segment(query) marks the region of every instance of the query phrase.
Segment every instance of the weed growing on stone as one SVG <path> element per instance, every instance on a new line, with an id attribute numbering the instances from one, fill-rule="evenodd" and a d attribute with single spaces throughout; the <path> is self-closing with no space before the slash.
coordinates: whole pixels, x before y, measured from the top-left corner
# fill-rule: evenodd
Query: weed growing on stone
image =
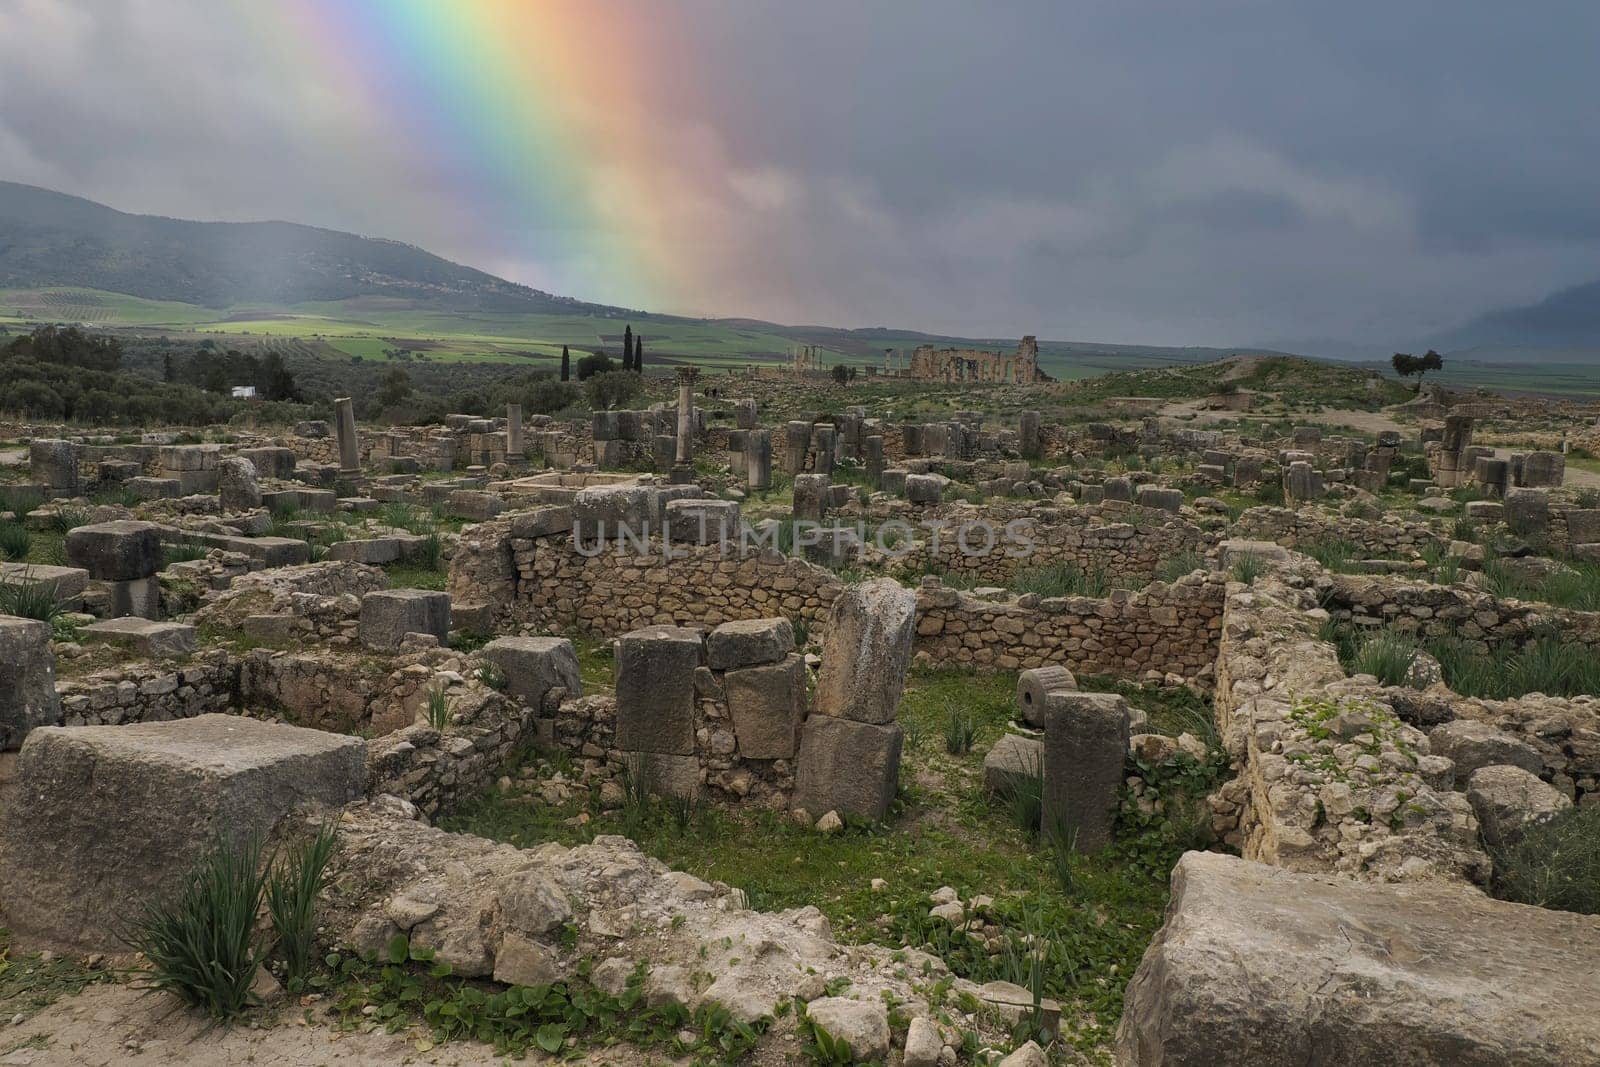
<path id="1" fill-rule="evenodd" d="M 450 723 L 450 710 L 447 696 L 443 688 L 435 686 L 426 693 L 425 716 L 430 727 L 441 732 L 445 730 Z"/>
<path id="2" fill-rule="evenodd" d="M 1372 675 L 1384 686 L 1411 686 L 1417 680 L 1413 675 L 1413 668 L 1420 650 L 1415 641 L 1405 635 L 1387 629 L 1371 635 L 1361 642 L 1351 657 L 1349 669 L 1355 673 Z"/>
<path id="3" fill-rule="evenodd" d="M 63 613 L 62 604 L 57 598 L 53 584 L 42 582 L 12 582 L 0 585 L 0 614 L 41 621 L 53 624 Z M 25 569 L 23 577 L 28 577 Z"/>
<path id="4" fill-rule="evenodd" d="M 1231 575 L 1234 580 L 1247 584 L 1252 584 L 1265 568 L 1261 558 L 1252 554 L 1246 554 L 1235 561 L 1231 569 Z"/>

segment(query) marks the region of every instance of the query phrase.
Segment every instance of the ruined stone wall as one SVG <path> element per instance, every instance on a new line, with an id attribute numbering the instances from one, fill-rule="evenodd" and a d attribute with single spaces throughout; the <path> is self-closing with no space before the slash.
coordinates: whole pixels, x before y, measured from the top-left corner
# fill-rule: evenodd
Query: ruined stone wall
<path id="1" fill-rule="evenodd" d="M 1215 714 L 1237 776 L 1211 798 L 1215 826 L 1246 858 L 1298 871 L 1337 872 L 1368 879 L 1485 881 L 1491 866 L 1478 841 L 1478 823 L 1465 796 L 1452 790 L 1456 770 L 1450 760 L 1431 755 L 1427 735 L 1402 720 L 1377 687 L 1347 679 L 1332 645 L 1316 638 L 1313 627 L 1326 616 L 1316 605 L 1327 581 L 1315 567 L 1280 566 L 1248 587 L 1231 583 L 1225 603 L 1216 675 Z"/>
<path id="2" fill-rule="evenodd" d="M 902 557 L 896 568 L 900 573 L 949 572 L 994 585 L 1007 585 L 1021 572 L 1051 565 L 1069 564 L 1086 573 L 1099 571 L 1113 579 L 1151 579 L 1162 564 L 1186 554 L 1203 554 L 1215 546 L 1217 535 L 1166 511 L 1115 501 L 1069 508 L 987 505 L 980 511 L 967 507 L 931 509 L 928 517 L 956 525 L 981 519 L 995 530 L 996 546 L 984 555 L 968 555 L 953 532 L 941 538 L 937 550 L 926 532 L 918 530 L 918 548 Z M 1025 554 L 1006 537 L 1005 527 L 1014 521 L 1019 532 L 1025 529 L 1032 544 Z M 967 548 L 981 548 L 987 541 L 977 529 L 968 535 Z"/>
<path id="3" fill-rule="evenodd" d="M 1022 596 L 1005 600 L 988 600 L 945 587 L 935 579 L 926 579 L 918 593 L 918 659 L 930 664 L 1013 670 L 1060 664 L 1079 674 L 1098 674 L 1137 679 L 1152 671 L 1208 685 L 1216 658 L 1224 589 L 1221 578 L 1197 572 L 1170 584 L 1158 582 L 1139 592 L 1115 591 L 1107 598 Z"/>
<path id="4" fill-rule="evenodd" d="M 1321 542 L 1344 541 L 1376 555 L 1403 555 L 1430 547 L 1447 547 L 1451 539 L 1447 531 L 1395 517 L 1372 519 L 1336 516 L 1308 509 L 1300 510 L 1263 506 L 1247 509 L 1233 527 L 1230 536 L 1271 541 L 1287 547 L 1297 547 Z"/>
<path id="5" fill-rule="evenodd" d="M 535 738 L 538 710 L 502 694 L 479 691 L 456 692 L 452 700 L 452 722 L 444 733 L 424 724 L 409 725 L 368 743 L 368 795 L 390 794 L 410 801 L 431 817 L 451 809 L 462 800 L 477 795 L 500 776 L 510 758 Z"/>
<path id="6" fill-rule="evenodd" d="M 466 528 L 450 565 L 450 592 L 458 601 L 490 605 L 498 619 L 600 635 L 614 635 L 655 623 L 711 628 L 725 621 L 779 616 L 818 623 L 843 585 L 831 571 L 773 551 L 749 551 L 742 559 L 732 547 L 725 554 L 718 546 L 673 545 L 678 558 L 664 559 L 657 540 L 649 553 L 618 552 L 613 542 L 594 556 L 581 555 L 566 531 L 538 538 L 513 537 L 511 520 L 497 520 Z"/>
<path id="7" fill-rule="evenodd" d="M 1579 612 L 1526 601 L 1508 600 L 1458 586 L 1445 586 L 1386 576 L 1333 575 L 1326 591 L 1325 607 L 1336 617 L 1362 627 L 1388 627 L 1426 639 L 1458 637 L 1467 641 L 1480 653 L 1487 653 L 1492 646 L 1524 644 L 1530 637 L 1553 630 L 1565 638 L 1593 646 L 1600 655 L 1600 612 Z"/>
<path id="8" fill-rule="evenodd" d="M 139 661 L 94 672 L 84 677 L 59 680 L 56 687 L 62 705 L 64 726 L 116 725 L 181 719 L 209 713 L 230 712 L 233 708 L 237 674 L 236 665 L 226 652 L 210 651 L 197 654 L 191 661 L 180 666 Z"/>

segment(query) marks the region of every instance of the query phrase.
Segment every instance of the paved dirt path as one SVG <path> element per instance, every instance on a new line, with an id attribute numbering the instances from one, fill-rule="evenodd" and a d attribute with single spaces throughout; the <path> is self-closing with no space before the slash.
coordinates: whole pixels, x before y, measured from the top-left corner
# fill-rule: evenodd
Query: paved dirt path
<path id="1" fill-rule="evenodd" d="M 4 1067 L 108 1067 L 124 1065 L 218 1067 L 253 1064 L 275 1067 L 389 1067 L 402 1064 L 477 1067 L 517 1062 L 494 1054 L 493 1047 L 463 1040 L 419 1052 L 417 1042 L 427 1036 L 419 1030 L 391 1036 L 382 1032 L 348 1033 L 300 1021 L 300 1008 L 284 1008 L 276 1024 L 266 1028 L 212 1028 L 168 995 L 143 992 L 127 985 L 103 983 L 61 1000 L 19 1026 L 8 1026 L 0 1019 L 0 1064 Z M 583 1062 L 635 1067 L 647 1062 L 643 1054 L 629 1046 L 587 1051 Z M 672 1062 L 658 1052 L 651 1062 Z M 537 1062 L 543 1057 L 533 1054 L 522 1063 Z"/>

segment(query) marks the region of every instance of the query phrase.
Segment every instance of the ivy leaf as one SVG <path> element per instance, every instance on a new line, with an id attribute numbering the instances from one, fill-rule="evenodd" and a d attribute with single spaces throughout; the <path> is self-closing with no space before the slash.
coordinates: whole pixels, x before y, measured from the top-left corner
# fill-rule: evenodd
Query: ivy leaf
<path id="1" fill-rule="evenodd" d="M 389 962 L 396 964 L 404 963 L 409 957 L 409 940 L 404 934 L 397 934 L 388 942 L 387 951 Z"/>

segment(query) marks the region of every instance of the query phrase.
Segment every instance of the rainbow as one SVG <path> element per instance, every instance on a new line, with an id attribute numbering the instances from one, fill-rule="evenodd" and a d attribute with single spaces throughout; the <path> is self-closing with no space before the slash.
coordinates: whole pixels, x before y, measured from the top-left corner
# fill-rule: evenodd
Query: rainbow
<path id="1" fill-rule="evenodd" d="M 320 129 L 383 137 L 404 148 L 411 181 L 439 191 L 434 207 L 455 227 L 471 227 L 478 247 L 502 248 L 505 260 L 527 265 L 519 280 L 560 294 L 635 307 L 682 307 L 695 298 L 683 288 L 691 276 L 694 236 L 682 233 L 652 181 L 651 160 L 670 150 L 649 120 L 640 73 L 656 55 L 673 54 L 670 25 L 626 16 L 623 5 L 568 0 L 236 0 L 235 10 L 255 39 L 279 50 L 301 84 L 302 99 L 336 114 L 320 114 Z"/>

